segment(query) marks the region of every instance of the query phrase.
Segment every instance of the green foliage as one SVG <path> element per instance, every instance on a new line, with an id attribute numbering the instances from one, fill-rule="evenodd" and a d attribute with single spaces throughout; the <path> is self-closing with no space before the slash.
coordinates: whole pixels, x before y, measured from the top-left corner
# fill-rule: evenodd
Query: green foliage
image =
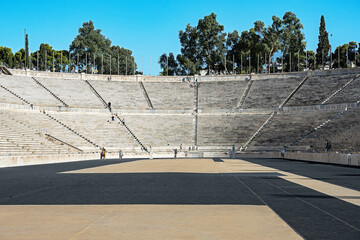
<path id="1" fill-rule="evenodd" d="M 28 38 L 28 34 L 26 34 L 25 37 L 25 55 L 24 57 L 26 61 L 25 64 L 28 69 L 29 66 L 29 61 L 30 63 L 29 54 L 29 45 Z"/>
<path id="2" fill-rule="evenodd" d="M 72 68 L 75 69 L 78 67 L 80 71 L 84 71 L 88 73 L 93 72 L 91 71 L 107 74 L 118 74 L 133 74 L 137 67 L 133 56 L 132 56 L 132 51 L 118 46 L 111 46 L 111 40 L 102 35 L 100 29 L 95 29 L 93 22 L 89 21 L 90 22 L 85 22 L 81 28 L 79 28 L 79 33 L 75 38 L 69 47 L 72 61 Z"/>
<path id="3" fill-rule="evenodd" d="M 180 30 L 179 32 L 179 36 L 181 47 L 181 54 L 177 58 L 182 72 L 186 74 L 198 74 L 201 69 L 206 69 L 209 71 L 218 72 L 225 69 L 224 65 L 226 50 L 225 46 L 226 40 L 226 33 L 224 33 L 224 26 L 219 24 L 216 19 L 216 15 L 213 13 L 199 20 L 197 27 L 192 27 L 189 23 L 184 31 Z"/>
<path id="4" fill-rule="evenodd" d="M 341 45 L 343 46 L 338 46 L 335 50 L 333 54 L 333 68 L 347 68 L 351 67 L 351 62 L 355 62 L 355 54 L 356 54 L 355 50 L 357 46 L 357 43 L 352 41 L 347 44 Z M 358 54 L 357 57 L 359 56 Z M 357 62 L 359 61 L 358 59 Z"/>
<path id="5" fill-rule="evenodd" d="M 169 53 L 169 55 L 168 55 L 164 53 L 164 54 L 160 56 L 159 63 L 161 68 L 163 69 L 160 75 L 165 76 L 169 76 L 180 75 L 178 67 L 178 63 L 173 54 L 174 53 Z"/>
<path id="6" fill-rule="evenodd" d="M 302 32 L 303 26 L 300 21 L 294 13 L 290 12 L 286 12 L 283 17 L 282 21 L 283 27 L 282 33 L 280 39 L 280 48 L 284 54 L 284 62 L 285 66 L 284 66 L 287 71 L 294 70 L 297 68 L 297 57 L 298 53 L 302 55 L 306 46 L 305 37 L 304 33 Z M 290 60 L 290 52 L 291 54 L 291 61 Z M 290 67 L 290 62 L 292 63 Z"/>
<path id="7" fill-rule="evenodd" d="M 316 63 L 321 66 L 326 64 L 325 63 L 329 58 L 329 51 L 331 46 L 330 45 L 328 37 L 328 32 L 326 31 L 325 20 L 323 15 L 322 14 L 321 18 L 319 30 L 319 35 L 318 40 L 319 38 L 318 46 L 316 52 Z"/>
<path id="8" fill-rule="evenodd" d="M 9 68 L 13 68 L 14 66 L 14 54 L 12 52 L 11 48 L 5 47 L 1 47 L 0 45 L 0 63 L 5 63 Z"/>

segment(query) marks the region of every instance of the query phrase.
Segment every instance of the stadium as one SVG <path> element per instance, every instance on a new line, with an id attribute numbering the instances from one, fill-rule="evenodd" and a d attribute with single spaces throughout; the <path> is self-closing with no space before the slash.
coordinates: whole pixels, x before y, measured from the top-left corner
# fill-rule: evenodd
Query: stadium
<path id="1" fill-rule="evenodd" d="M 181 239 L 247 239 L 315 239 L 360 239 L 360 45 L 356 40 L 360 37 L 353 20 L 359 17 L 359 3 L 353 2 L 351 11 L 334 1 L 271 2 L 262 0 L 256 2 L 231 0 L 220 3 L 215 1 L 115 1 L 101 2 L 89 0 L 85 2 L 23 1 L 7 1 L 0 10 L 2 33 L 0 38 L 0 240 L 12 240 Z"/>
<path id="2" fill-rule="evenodd" d="M 331 153 L 335 153 L 342 163 L 358 166 L 359 162 L 355 159 L 351 163 L 345 162 L 347 153 L 359 153 L 360 143 L 358 134 L 353 134 L 359 131 L 359 68 L 348 69 L 268 74 L 250 74 L 215 76 L 179 76 L 167 77 L 135 75 L 128 76 L 60 73 L 35 71 L 11 70 L 3 67 L 3 72 L 10 74 L 1 74 L 2 137 L 5 141 L 1 148 L 2 164 L 24 164 L 40 161 L 45 154 L 47 160 L 56 159 L 61 155 L 62 159 L 80 158 L 97 158 L 104 147 L 109 156 L 116 157 L 121 150 L 126 157 L 142 157 L 152 155 L 156 157 L 172 157 L 175 149 L 179 151 L 179 157 L 222 157 L 229 156 L 229 151 L 236 153 L 262 153 L 277 157 L 285 146 L 289 155 L 293 152 L 310 153 L 315 152 L 319 154 L 326 152 L 326 141 L 330 141 L 332 145 Z"/>

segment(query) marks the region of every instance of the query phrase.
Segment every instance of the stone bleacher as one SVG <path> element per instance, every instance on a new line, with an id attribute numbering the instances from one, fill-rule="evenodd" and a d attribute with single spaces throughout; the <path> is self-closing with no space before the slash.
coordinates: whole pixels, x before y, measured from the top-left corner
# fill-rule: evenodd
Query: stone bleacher
<path id="1" fill-rule="evenodd" d="M 48 134 L 64 142 L 82 150 L 88 152 L 95 151 L 99 150 L 86 141 L 55 121 L 51 119 L 43 113 L 36 111 L 25 110 L 11 111 L 5 110 L 1 110 L 7 115 L 13 119 L 17 121 L 22 123 L 27 126 L 35 132 L 38 132 L 44 134 Z"/>
<path id="2" fill-rule="evenodd" d="M 359 76 L 356 80 L 351 83 L 343 90 L 330 99 L 327 103 L 327 104 L 344 103 L 354 103 L 360 100 L 360 78 Z"/>
<path id="3" fill-rule="evenodd" d="M 279 106 L 288 96 L 292 91 L 294 89 L 299 85 L 303 78 L 293 77 L 288 78 L 268 79 L 259 80 L 255 80 L 252 84 L 247 97 L 243 105 L 243 108 L 264 108 L 262 109 L 270 108 L 274 108 Z"/>
<path id="4" fill-rule="evenodd" d="M 105 147 L 109 151 L 117 151 L 121 149 L 132 149 L 138 146 L 133 139 L 127 132 L 123 126 L 119 122 L 116 118 L 112 121 L 110 114 L 88 113 L 67 113 L 69 114 L 51 112 L 51 115 L 76 131 L 83 134 L 101 147 Z"/>
<path id="5" fill-rule="evenodd" d="M 332 110 L 322 111 L 307 111 L 285 112 L 278 112 L 268 125 L 264 128 L 252 143 L 251 146 L 259 146 L 276 147 L 279 152 L 283 146 L 290 144 L 311 131 L 320 124 L 324 122 L 336 114 L 339 110 Z M 308 146 L 307 142 L 303 142 L 304 146 Z"/>
<path id="6" fill-rule="evenodd" d="M 169 148 L 170 150 L 175 147 L 179 147 L 181 143 L 184 145 L 193 145 L 193 138 L 194 134 L 193 125 L 193 117 L 190 115 L 173 114 L 175 115 L 168 114 L 160 115 L 153 114 L 149 115 L 124 115 L 126 125 L 127 125 L 142 142 L 146 147 L 152 146 L 152 148 Z"/>
<path id="7" fill-rule="evenodd" d="M 56 154 L 73 152 L 73 150 L 65 145 L 61 144 L 55 143 L 50 140 L 36 128 L 32 128 L 32 127 L 28 125 L 26 119 L 20 118 L 21 114 L 18 115 L 19 111 L 16 111 L 16 113 L 9 113 L 9 111 L 0 110 L 0 155 L 12 155 L 45 154 Z"/>
<path id="8" fill-rule="evenodd" d="M 71 107 L 82 108 L 104 108 L 104 106 L 101 102 L 95 95 L 90 88 L 83 80 L 65 79 L 40 78 L 39 78 L 35 78 L 50 90 L 67 104 Z M 46 94 L 50 95 L 49 93 Z"/>
<path id="9" fill-rule="evenodd" d="M 321 152 L 325 151 L 326 139 L 330 141 L 332 145 L 331 151 L 333 152 L 337 151 L 342 152 L 354 152 L 359 151 L 360 147 L 360 109 L 352 109 L 345 113 L 339 118 L 335 119 L 306 138 L 298 142 L 297 145 L 307 144 L 312 148 L 309 150 L 314 151 Z"/>
<path id="10" fill-rule="evenodd" d="M 188 109 L 192 109 L 194 104 L 193 97 L 194 99 L 194 90 L 190 86 L 190 82 L 143 82 L 144 86 L 153 105 L 154 109 L 164 109 L 168 110 L 172 109 L 179 110 Z"/>
<path id="11" fill-rule="evenodd" d="M 2 75 L 0 78 L 0 84 L 4 86 L 8 89 L 17 94 L 29 102 L 35 105 L 44 106 L 56 106 L 63 104 L 60 102 L 50 94 L 42 87 L 35 82 L 32 78 L 28 77 L 20 77 L 16 76 Z M 8 103 L 23 104 L 25 103 L 10 93 L 3 89 L 1 89 L 1 98 Z M 4 94 L 4 90 L 7 93 Z"/>
<path id="12" fill-rule="evenodd" d="M 194 145 L 196 113 L 198 115 L 197 142 L 199 149 L 215 149 L 222 151 L 233 145 L 240 147 L 249 141 L 249 149 L 273 149 L 277 151 L 293 142 L 339 112 L 342 108 L 330 108 L 310 107 L 304 110 L 298 107 L 319 104 L 355 77 L 354 73 L 337 74 L 316 76 L 320 74 L 310 74 L 309 78 L 289 100 L 286 104 L 286 108 L 279 112 L 251 139 L 268 118 L 299 84 L 304 78 L 304 74 L 270 79 L 258 76 L 248 86 L 249 80 L 244 78 L 227 80 L 225 75 L 221 80 L 202 81 L 199 77 L 198 100 L 199 112 L 193 111 L 195 99 L 194 89 L 191 82 L 155 80 L 140 82 L 134 80 L 119 81 L 87 80 L 91 85 L 106 102 L 112 102 L 113 113 L 117 113 L 134 135 L 132 137 L 118 119 L 111 121 L 111 115 L 87 83 L 81 79 L 64 79 L 36 77 L 49 91 L 35 82 L 33 78 L 1 75 L 0 84 L 12 91 L 14 95 L 0 87 L 0 154 L 36 154 L 83 153 L 99 152 L 99 147 L 104 147 L 109 151 L 116 152 L 120 149 L 126 152 L 140 152 L 140 145 L 135 141 L 136 137 L 147 149 L 151 145 L 153 149 L 170 151 L 181 144 L 185 147 Z M 357 111 L 350 111 L 313 134 L 297 143 L 295 147 L 319 151 L 323 148 L 323 141 L 318 138 L 327 138 L 332 141 L 335 149 L 341 151 L 359 151 L 359 140 L 352 132 L 358 132 L 360 126 L 355 123 L 360 117 Z M 355 80 L 325 104 L 355 102 L 360 100 L 360 80 Z M 240 109 L 237 106 L 247 86 L 250 87 Z M 32 110 L 19 98 L 15 94 L 35 105 Z M 62 103 L 58 99 L 63 100 L 70 107 L 57 110 Z M 153 110 L 148 104 L 146 94 L 152 104 Z"/>
<path id="13" fill-rule="evenodd" d="M 94 80 L 89 82 L 103 98 L 107 102 L 111 102 L 112 108 L 121 109 L 149 109 L 148 104 L 147 106 L 146 100 L 141 90 L 138 82 L 116 81 L 98 81 Z"/>
<path id="14" fill-rule="evenodd" d="M 243 113 L 245 114 L 213 115 L 199 115 L 198 132 L 199 132 L 198 139 L 198 144 L 207 146 L 211 145 L 230 146 L 236 143 L 237 145 L 245 143 L 250 137 L 263 123 L 271 114 L 259 114 L 257 113 L 253 114 Z"/>
<path id="15" fill-rule="evenodd" d="M 315 105 L 320 104 L 331 94 L 343 86 L 347 82 L 354 78 L 357 74 L 347 74 L 343 75 L 318 76 L 311 76 L 297 92 L 292 97 L 285 106 L 300 106 Z M 344 103 L 342 98 L 338 98 L 338 101 L 330 101 L 333 103 Z"/>

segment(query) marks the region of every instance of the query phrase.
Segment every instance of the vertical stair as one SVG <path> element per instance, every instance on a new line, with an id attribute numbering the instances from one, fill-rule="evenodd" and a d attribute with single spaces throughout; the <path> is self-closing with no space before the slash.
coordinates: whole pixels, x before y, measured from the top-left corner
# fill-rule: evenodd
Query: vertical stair
<path id="1" fill-rule="evenodd" d="M 144 82 L 139 82 L 139 85 L 145 97 L 146 101 L 148 105 L 151 109 L 154 109 L 152 103 L 150 99 L 143 83 Z"/>

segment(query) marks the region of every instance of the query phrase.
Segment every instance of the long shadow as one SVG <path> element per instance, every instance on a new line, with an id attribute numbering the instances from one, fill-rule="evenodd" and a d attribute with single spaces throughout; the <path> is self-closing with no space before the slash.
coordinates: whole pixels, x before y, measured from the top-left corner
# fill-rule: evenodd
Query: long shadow
<path id="1" fill-rule="evenodd" d="M 293 228 L 307 239 L 358 239 L 360 226 L 360 207 L 354 205 L 278 177 L 281 175 L 275 172 L 213 174 L 205 173 L 60 173 L 68 171 L 122 163 L 114 158 L 113 160 L 91 161 L 44 165 L 15 168 L 0 169 L 0 205 L 75 205 L 136 204 L 156 204 L 203 205 L 207 204 L 218 205 L 243 205 L 268 206 Z M 299 171 L 306 170 L 308 165 L 303 164 L 291 166 Z M 287 163 L 287 161 L 281 161 L 279 165 Z M 253 160 L 254 163 L 260 163 L 260 160 Z M 128 160 L 121 162 L 138 161 L 136 160 Z M 269 166 L 274 167 L 268 162 L 264 162 Z"/>
<path id="2" fill-rule="evenodd" d="M 241 157 L 241 159 L 257 164 L 269 167 L 303 176 L 310 177 L 308 178 L 316 179 L 333 184 L 355 190 L 360 191 L 360 168 L 353 168 L 341 166 L 325 164 L 292 160 L 275 158 L 261 158 L 245 157 Z M 233 159 L 235 161 L 237 160 Z"/>

